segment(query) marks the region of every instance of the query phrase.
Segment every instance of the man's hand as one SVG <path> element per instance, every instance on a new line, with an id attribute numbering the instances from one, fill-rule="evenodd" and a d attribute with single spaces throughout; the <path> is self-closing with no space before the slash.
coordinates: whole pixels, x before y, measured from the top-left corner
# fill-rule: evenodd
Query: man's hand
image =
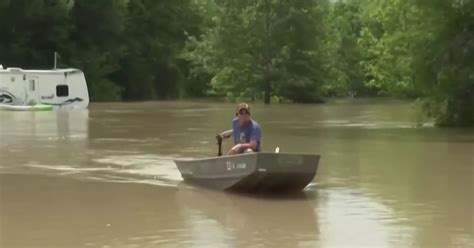
<path id="1" fill-rule="evenodd" d="M 234 146 L 229 150 L 229 155 L 231 155 L 240 154 L 242 149 L 242 148 L 241 144 L 238 144 Z"/>
<path id="2" fill-rule="evenodd" d="M 233 130 L 231 129 L 229 130 L 228 130 L 218 134 L 218 136 L 222 137 L 220 138 L 222 139 L 226 139 L 231 137 L 233 133 Z M 217 139 L 217 136 L 216 137 Z"/>

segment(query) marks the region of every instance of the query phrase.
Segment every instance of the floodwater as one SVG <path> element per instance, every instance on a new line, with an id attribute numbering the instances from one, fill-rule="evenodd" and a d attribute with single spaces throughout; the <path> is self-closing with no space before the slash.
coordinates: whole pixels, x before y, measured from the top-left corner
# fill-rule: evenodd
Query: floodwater
<path id="1" fill-rule="evenodd" d="M 214 156 L 217 152 L 215 133 L 230 128 L 234 112 L 234 104 L 199 102 L 167 102 L 91 104 L 89 110 L 65 112 L 0 112 L 0 248 L 72 247 L 393 247 L 474 247 L 474 131 L 470 129 L 438 129 L 429 124 L 418 126 L 416 112 L 409 103 L 356 101 L 314 105 L 253 105 L 252 117 L 261 124 L 263 131 L 263 151 L 273 151 L 278 145 L 281 152 L 322 154 L 317 176 L 303 193 L 293 196 L 258 196 L 212 191 L 185 184 L 173 162 L 173 158 L 196 158 Z"/>

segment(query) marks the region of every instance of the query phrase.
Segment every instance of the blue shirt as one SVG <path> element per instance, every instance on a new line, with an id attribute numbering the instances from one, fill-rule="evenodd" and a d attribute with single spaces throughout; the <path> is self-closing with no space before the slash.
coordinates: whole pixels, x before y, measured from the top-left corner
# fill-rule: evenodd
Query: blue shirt
<path id="1" fill-rule="evenodd" d="M 235 144 L 244 143 L 250 143 L 251 140 L 256 140 L 257 142 L 257 146 L 256 151 L 259 152 L 261 148 L 260 149 L 261 137 L 261 129 L 259 125 L 256 121 L 252 120 L 250 125 L 246 125 L 245 127 L 241 128 L 239 124 L 239 120 L 238 118 L 234 118 L 232 122 L 233 132 L 234 142 Z"/>

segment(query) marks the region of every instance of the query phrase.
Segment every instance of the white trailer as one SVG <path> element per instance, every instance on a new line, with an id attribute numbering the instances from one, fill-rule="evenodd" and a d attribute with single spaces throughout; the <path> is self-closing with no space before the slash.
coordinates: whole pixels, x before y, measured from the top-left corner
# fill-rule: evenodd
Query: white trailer
<path id="1" fill-rule="evenodd" d="M 25 106 L 40 104 L 45 105 L 52 105 L 56 108 L 67 109 L 86 109 L 89 103 L 89 97 L 87 85 L 84 74 L 81 70 L 75 69 L 34 70 L 26 70 L 19 68 L 3 68 L 0 64 L 0 104 L 6 105 Z"/>

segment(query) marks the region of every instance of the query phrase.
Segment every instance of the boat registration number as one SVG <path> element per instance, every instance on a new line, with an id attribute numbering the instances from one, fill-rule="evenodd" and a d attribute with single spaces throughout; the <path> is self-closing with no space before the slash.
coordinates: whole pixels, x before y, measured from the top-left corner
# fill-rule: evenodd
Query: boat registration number
<path id="1" fill-rule="evenodd" d="M 237 163 L 229 161 L 226 162 L 226 167 L 228 171 L 238 169 L 246 169 L 247 167 L 246 163 L 243 162 Z"/>

